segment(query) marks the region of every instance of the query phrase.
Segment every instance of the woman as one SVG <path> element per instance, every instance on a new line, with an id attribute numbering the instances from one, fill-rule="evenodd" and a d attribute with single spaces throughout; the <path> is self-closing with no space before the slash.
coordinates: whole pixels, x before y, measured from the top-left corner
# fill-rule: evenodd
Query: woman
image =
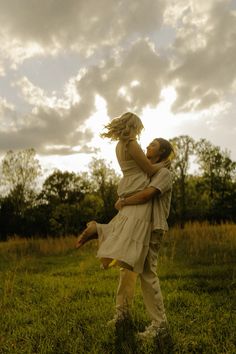
<path id="1" fill-rule="evenodd" d="M 148 250 L 149 241 L 151 232 L 151 221 L 152 201 L 144 204 L 124 207 L 118 213 L 108 224 L 99 224 L 94 221 L 88 223 L 87 228 L 79 237 L 76 246 L 78 248 L 91 239 L 95 237 L 97 231 L 99 242 L 99 247 L 97 255 L 101 260 L 104 269 L 115 264 L 128 268 L 138 273 L 142 272 L 144 263 Z M 152 164 L 146 157 L 136 139 L 140 134 L 143 128 L 143 125 L 139 117 L 132 113 L 128 112 L 119 117 L 114 119 L 105 127 L 107 130 L 102 136 L 118 142 L 116 148 L 116 155 L 123 174 L 117 190 L 118 195 L 121 199 L 146 188 L 150 181 L 150 177 L 158 171 L 166 163 Z"/>

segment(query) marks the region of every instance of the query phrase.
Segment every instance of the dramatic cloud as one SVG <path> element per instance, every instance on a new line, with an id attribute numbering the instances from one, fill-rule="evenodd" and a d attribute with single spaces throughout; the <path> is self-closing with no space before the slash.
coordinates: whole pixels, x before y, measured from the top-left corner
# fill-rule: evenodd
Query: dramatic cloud
<path id="1" fill-rule="evenodd" d="M 47 54 L 67 50 L 68 48 L 79 51 L 83 55 L 88 56 L 107 47 L 109 52 L 115 46 L 122 45 L 128 45 L 129 41 L 138 36 L 148 36 L 152 31 L 156 31 L 160 26 L 162 22 L 162 17 L 165 1 L 149 1 L 141 0 L 137 2 L 133 1 L 100 0 L 99 2 L 92 0 L 81 1 L 75 0 L 66 1 L 62 0 L 39 1 L 17 0 L 0 0 L 0 6 L 1 10 L 0 14 L 1 28 L 0 35 L 5 51 L 13 60 L 15 56 L 15 63 L 20 62 L 24 59 L 32 55 L 43 53 Z"/>
<path id="2" fill-rule="evenodd" d="M 104 98 L 107 103 L 108 113 L 110 117 L 118 116 L 122 112 L 126 110 L 131 110 L 139 112 L 147 105 L 157 105 L 162 87 L 164 82 L 167 68 L 166 64 L 160 57 L 146 40 L 139 40 L 128 49 L 119 53 L 116 58 L 108 60 L 99 66 L 90 68 L 79 81 L 77 85 L 79 94 L 85 101 L 89 95 L 93 95 L 98 94 Z"/>
<path id="3" fill-rule="evenodd" d="M 79 128 L 95 111 L 95 97 L 98 94 L 106 100 L 108 113 L 110 117 L 117 116 L 128 109 L 140 113 L 145 106 L 150 105 L 156 106 L 158 102 L 167 69 L 166 64 L 158 55 L 150 43 L 146 40 L 137 40 L 129 50 L 117 54 L 116 58 L 101 62 L 98 66 L 94 66 L 80 72 L 77 77 L 66 84 L 63 97 L 58 97 L 56 91 L 50 96 L 45 93 L 44 90 L 34 85 L 24 76 L 13 85 L 19 89 L 22 97 L 32 108 L 31 112 L 23 117 L 21 123 L 17 125 L 18 131 L 14 130 L 12 138 L 18 148 L 23 147 L 15 142 L 23 140 L 21 144 L 30 145 L 33 143 L 36 149 L 41 153 L 52 152 L 52 149 L 42 148 L 50 143 L 50 146 L 55 144 L 55 153 L 68 151 L 70 150 L 59 150 L 56 144 L 72 146 L 85 144 L 93 135 L 88 131 L 84 131 Z M 3 136 L 0 142 L 1 149 L 6 148 L 6 140 Z"/>
<path id="4" fill-rule="evenodd" d="M 236 79 L 236 11 L 234 11 L 227 5 L 228 1 L 212 1 L 206 2 L 199 1 L 197 2 L 189 2 L 189 6 L 182 10 L 182 17 L 175 18 L 175 21 L 180 21 L 176 31 L 176 39 L 173 45 L 173 50 L 175 57 L 173 64 L 174 68 L 170 71 L 170 77 L 175 81 L 175 85 L 177 92 L 177 99 L 173 106 L 174 111 L 202 110 L 225 99 L 227 94 L 233 90 L 233 85 Z"/>
<path id="5" fill-rule="evenodd" d="M 67 90 L 64 97 L 58 99 L 55 95 L 51 97 L 46 96 L 43 90 L 35 86 L 25 78 L 23 78 L 15 84 L 20 87 L 24 98 L 33 107 L 30 113 L 23 115 L 19 118 L 11 105 L 4 100 L 0 101 L 0 121 L 2 122 L 0 136 L 0 149 L 4 150 L 16 148 L 21 149 L 34 146 L 39 153 L 43 153 L 52 154 L 54 151 L 56 154 L 75 153 L 71 147 L 79 145 L 83 148 L 84 144 L 87 152 L 86 142 L 92 138 L 92 132 L 83 128 L 82 124 L 90 113 L 92 104 L 87 107 L 87 112 L 85 105 L 76 103 L 72 104 L 73 95 L 69 98 Z"/>
<path id="6" fill-rule="evenodd" d="M 0 38 L 1 42 L 0 57 L 0 152 L 4 153 L 8 149 L 21 149 L 33 146 L 40 155 L 66 155 L 78 153 L 90 153 L 96 151 L 92 146 L 94 134 L 99 135 L 95 125 L 88 128 L 87 122 L 100 109 L 96 104 L 96 98 L 100 97 L 105 103 L 105 116 L 112 118 L 128 110 L 134 111 L 142 116 L 147 109 L 157 109 L 163 101 L 163 93 L 168 86 L 177 93 L 171 103 L 176 123 L 176 133 L 194 133 L 200 136 L 204 133 L 213 139 L 220 140 L 219 132 L 223 127 L 225 135 L 225 144 L 230 141 L 230 149 L 232 145 L 231 133 L 234 122 L 232 116 L 236 112 L 233 104 L 236 88 L 236 2 L 228 0 L 166 0 L 142 0 L 138 1 L 128 0 L 67 0 L 30 1 L 26 0 L 0 0 Z M 186 120 L 182 121 L 182 113 L 186 114 Z"/>

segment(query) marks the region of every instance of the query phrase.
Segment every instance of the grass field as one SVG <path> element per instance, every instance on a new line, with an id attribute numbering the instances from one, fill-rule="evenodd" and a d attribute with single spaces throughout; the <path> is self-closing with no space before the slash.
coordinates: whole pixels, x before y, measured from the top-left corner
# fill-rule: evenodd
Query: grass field
<path id="1" fill-rule="evenodd" d="M 184 230 L 173 228 L 166 236 L 159 257 L 158 270 L 170 328 L 171 339 L 161 338 L 154 342 L 141 343 L 137 340 L 136 332 L 144 329 L 149 321 L 143 305 L 139 284 L 137 286 L 131 322 L 125 324 L 124 328 L 113 329 L 107 328 L 106 323 L 113 315 L 117 282 L 119 273 L 118 269 L 100 270 L 99 263 L 96 257 L 96 241 L 78 251 L 73 248 L 75 241 L 75 237 L 41 240 L 21 240 L 16 238 L 0 244 L 0 353 L 43 353 L 63 354 L 70 353 L 97 353 L 101 354 L 112 353 L 120 354 L 125 353 L 204 353 L 209 354 L 236 353 L 236 225 L 225 225 L 211 226 L 207 224 L 188 224 Z"/>

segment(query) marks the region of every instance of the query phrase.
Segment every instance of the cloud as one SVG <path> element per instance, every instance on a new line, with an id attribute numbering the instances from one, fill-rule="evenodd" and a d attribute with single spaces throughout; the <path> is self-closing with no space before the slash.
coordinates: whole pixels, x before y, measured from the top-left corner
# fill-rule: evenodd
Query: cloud
<path id="1" fill-rule="evenodd" d="M 16 114 L 14 105 L 9 103 L 5 98 L 1 97 L 0 98 L 0 118 L 1 130 L 7 133 L 8 129 L 14 129 L 14 121 L 16 118 Z"/>
<path id="2" fill-rule="evenodd" d="M 128 49 L 124 51 L 120 51 L 116 58 L 109 59 L 101 65 L 88 69 L 78 81 L 77 86 L 79 95 L 83 100 L 88 99 L 88 96 L 98 94 L 106 100 L 107 104 L 108 115 L 112 118 L 119 115 L 125 111 L 130 110 L 140 113 L 145 105 L 157 105 L 160 98 L 160 94 L 167 70 L 167 62 L 164 62 L 160 56 L 155 51 L 150 42 L 146 40 L 138 40 Z"/>
<path id="3" fill-rule="evenodd" d="M 69 109 L 65 109 L 59 106 L 51 107 L 45 105 L 41 105 L 39 98 L 43 97 L 42 90 L 31 90 L 31 94 L 36 92 L 36 96 L 29 97 L 29 102 L 37 103 L 30 113 L 23 115 L 19 117 L 12 106 L 3 99 L 0 102 L 0 117 L 1 121 L 0 138 L 0 151 L 4 152 L 9 149 L 20 149 L 34 147 L 38 153 L 45 154 L 58 154 L 60 150 L 63 154 L 66 152 L 74 153 L 73 147 L 79 145 L 82 153 L 84 149 L 87 149 L 87 141 L 90 141 L 93 135 L 90 129 L 83 128 L 83 123 L 87 117 L 86 110 L 82 112 L 84 107 L 73 105 Z M 66 145 L 66 151 L 65 147 L 61 148 L 61 145 Z"/>
<path id="4" fill-rule="evenodd" d="M 38 153 L 46 155 L 55 154 L 73 154 L 77 152 L 94 152 L 90 145 L 94 133 L 86 127 L 86 122 L 97 110 L 95 99 L 98 94 L 106 103 L 106 113 L 111 119 L 130 109 L 140 115 L 148 108 L 156 108 L 162 101 L 161 93 L 164 88 L 172 86 L 176 91 L 176 98 L 172 106 L 173 112 L 203 112 L 203 117 L 208 121 L 204 114 L 209 108 L 216 109 L 220 105 L 225 108 L 229 99 L 229 94 L 234 95 L 236 88 L 236 13 L 228 0 L 198 0 L 137 1 L 93 0 L 52 0 L 48 1 L 8 0 L 0 0 L 0 38 L 1 42 L 0 65 L 0 76 L 9 77 L 7 98 L 0 98 L 0 151 L 34 146 Z M 45 70 L 47 59 L 51 55 L 58 58 L 58 63 L 65 63 L 61 58 L 71 54 L 74 51 L 78 69 L 76 74 L 76 65 L 71 72 L 61 65 L 64 75 L 60 82 L 60 88 L 50 92 L 46 86 L 50 69 Z M 35 75 L 30 75 L 36 55 L 40 64 L 40 56 L 44 56 L 44 64 Z M 165 41 L 158 41 L 158 35 L 160 30 L 166 35 Z M 11 103 L 9 87 L 14 89 L 15 99 Z M 44 69 L 45 80 L 37 81 L 36 76 L 41 74 Z M 60 69 L 49 78 L 55 79 L 55 88 L 57 82 L 55 76 L 60 75 Z M 23 101 L 21 114 L 16 104 Z M 61 90 L 61 83 L 67 80 Z M 73 73 L 74 77 L 67 77 Z"/>
<path id="5" fill-rule="evenodd" d="M 113 72 L 113 78 L 116 84 L 123 88 L 120 97 L 116 97 L 116 108 L 110 109 L 112 116 L 119 108 L 124 109 L 127 104 L 124 99 L 125 94 L 128 101 L 133 101 L 131 106 L 140 110 L 141 104 L 145 105 L 147 100 L 144 96 L 150 94 L 150 105 L 154 104 L 153 92 L 152 87 L 148 90 L 145 84 L 153 74 L 153 61 L 148 68 L 149 62 L 145 63 L 146 59 L 150 59 L 148 46 L 140 53 L 141 44 L 135 47 L 133 43 L 139 38 L 144 41 L 149 38 L 153 38 L 163 23 L 176 29 L 176 38 L 169 52 L 171 60 L 172 68 L 162 85 L 167 86 L 172 83 L 176 88 L 178 97 L 173 107 L 173 111 L 199 110 L 222 99 L 226 91 L 235 86 L 236 69 L 235 64 L 236 50 L 235 39 L 236 33 L 235 12 L 229 5 L 229 1 L 222 0 L 206 2 L 202 0 L 197 2 L 190 0 L 148 1 L 142 0 L 138 2 L 102 0 L 98 2 L 92 0 L 82 1 L 72 0 L 65 2 L 61 0 L 42 1 L 44 2 L 22 0 L 19 7 L 18 0 L 0 1 L 1 11 L 0 15 L 1 25 L 0 35 L 4 56 L 11 60 L 11 66 L 15 68 L 26 59 L 36 55 L 58 55 L 68 50 L 78 51 L 82 57 L 94 55 L 96 59 L 94 72 L 86 76 L 98 74 L 101 69 L 99 65 L 100 59 L 104 60 L 103 77 L 106 75 L 105 70 L 109 70 L 109 77 L 112 78 L 112 65 L 116 66 Z M 142 70 L 146 77 L 131 91 L 126 82 L 122 83 L 115 75 L 118 71 L 115 59 L 118 53 L 125 66 L 124 58 L 129 51 L 131 56 L 127 56 L 128 73 L 131 77 L 131 65 L 133 61 L 136 72 L 146 64 L 146 70 Z M 103 95 L 110 99 L 112 95 L 105 91 L 108 85 L 107 79 L 103 79 L 101 83 L 104 90 Z M 137 59 L 134 54 L 141 55 L 142 59 Z M 0 67 L 4 73 L 3 63 Z M 141 94 L 144 98 L 142 103 Z"/>
<path id="6" fill-rule="evenodd" d="M 80 131 L 73 133 L 67 131 L 63 133 L 64 127 L 65 129 L 65 124 L 58 124 L 58 120 L 55 120 L 54 130 L 52 129 L 53 125 L 49 125 L 45 127 L 41 128 L 35 127 L 32 124 L 29 128 L 19 129 L 16 131 L 0 132 L 0 151 L 4 152 L 10 149 L 22 149 L 34 147 L 39 154 L 69 154 L 74 154 L 73 145 L 80 144 L 82 148 L 76 153 L 87 152 L 94 152 L 94 149 L 88 150 L 87 146 L 87 142 L 91 139 L 92 135 L 91 131 L 87 130 L 83 132 Z M 61 140 L 68 144 L 66 147 L 61 147 Z"/>
<path id="7" fill-rule="evenodd" d="M 119 115 L 125 111 L 130 110 L 141 113 L 144 106 L 156 106 L 160 98 L 160 94 L 167 70 L 167 65 L 158 54 L 148 40 L 139 40 L 134 42 L 128 50 L 118 52 L 117 56 L 87 69 L 80 70 L 76 78 L 72 78 L 65 84 L 64 91 L 60 97 L 56 91 L 50 94 L 35 85 L 27 78 L 23 77 L 15 82 L 14 86 L 18 89 L 18 93 L 31 108 L 30 112 L 22 116 L 14 126 L 14 130 L 9 129 L 8 135 L 13 144 L 8 143 L 4 133 L 0 136 L 0 147 L 4 150 L 6 146 L 18 148 L 25 146 L 34 146 L 39 153 L 47 154 L 72 153 L 75 146 L 80 146 L 80 152 L 90 152 L 94 150 L 85 146 L 93 137 L 91 130 L 84 128 L 85 121 L 96 111 L 95 99 L 97 94 L 106 101 L 108 115 L 112 118 Z"/>
<path id="8" fill-rule="evenodd" d="M 128 42 L 136 36 L 146 36 L 151 32 L 158 29 L 161 25 L 165 2 L 163 0 L 159 1 L 150 1 L 147 7 L 146 0 L 141 0 L 137 2 L 129 1 L 101 0 L 97 2 L 93 0 L 80 1 L 76 0 L 71 0 L 67 1 L 61 0 L 39 1 L 18 0 L 0 0 L 0 6 L 1 10 L 0 15 L 1 28 L 0 33 L 1 43 L 7 56 L 11 58 L 16 66 L 28 57 L 43 53 L 48 55 L 71 49 L 79 51 L 81 55 L 87 56 L 91 55 L 102 48 L 118 46 L 123 42 Z"/>
<path id="9" fill-rule="evenodd" d="M 74 84 L 74 80 L 70 79 L 68 83 L 66 83 L 64 89 L 63 96 L 59 97 L 57 92 L 55 90 L 50 94 L 44 90 L 39 87 L 35 85 L 26 77 L 22 77 L 12 85 L 20 89 L 20 93 L 23 99 L 30 105 L 37 107 L 41 107 L 43 106 L 51 108 L 55 108 L 66 109 L 70 108 L 72 104 L 79 102 L 79 97 L 75 89 Z"/>
<path id="10" fill-rule="evenodd" d="M 0 59 L 0 77 L 3 76 L 5 76 L 5 72 L 3 60 Z"/>
<path id="11" fill-rule="evenodd" d="M 147 37 L 161 26 L 163 13 L 165 5 L 164 1 L 151 1 L 148 7 L 145 0 L 135 2 L 102 0 L 98 3 L 91 0 L 83 1 L 71 0 L 67 2 L 60 0 L 55 0 L 44 2 L 22 0 L 20 6 L 18 1 L 14 0 L 5 1 L 0 0 L 1 11 L 0 16 L 1 25 L 0 34 L 3 49 L 1 63 L 6 63 L 16 71 L 24 61 L 35 56 L 59 55 L 68 50 L 78 51 L 84 57 L 94 55 L 94 60 L 91 65 L 80 69 L 77 77 L 69 78 L 65 84 L 63 93 L 59 95 L 58 91 L 48 92 L 30 81 L 27 76 L 22 76 L 16 79 L 12 85 L 18 92 L 18 96 L 28 105 L 28 113 L 20 114 L 12 110 L 7 136 L 2 126 L 0 132 L 0 149 L 19 148 L 34 146 L 39 153 L 44 154 L 73 153 L 74 146 L 80 146 L 80 152 L 89 152 L 94 151 L 86 145 L 92 138 L 92 131 L 84 128 L 85 121 L 96 111 L 95 98 L 97 93 L 106 100 L 108 113 L 111 118 L 129 109 L 141 112 L 144 105 L 156 105 L 159 99 L 163 78 L 166 72 L 166 65 L 156 52 L 151 42 L 147 39 L 137 39 L 141 37 Z M 4 72 L 4 64 L 1 71 Z"/>
<path id="12" fill-rule="evenodd" d="M 1 124 L 0 139 L 0 149 L 3 151 L 7 149 L 20 149 L 24 147 L 34 147 L 39 153 L 43 154 L 74 153 L 73 146 L 80 145 L 80 153 L 84 150 L 89 151 L 85 144 L 90 141 L 93 135 L 90 129 L 84 128 L 83 124 L 89 116 L 93 109 L 94 103 L 89 100 L 93 97 L 89 97 L 81 100 L 76 93 L 75 79 L 70 79 L 66 84 L 64 88 L 64 92 L 62 96 L 58 96 L 57 92 L 53 92 L 51 96 L 46 94 L 44 90 L 36 86 L 25 77 L 23 77 L 13 85 L 19 89 L 19 93 L 29 106 L 31 106 L 31 111 L 17 119 L 12 106 L 4 100 L 2 100 L 2 113 L 3 121 L 5 121 L 7 112 L 11 113 L 10 119 L 11 123 L 8 127 L 6 134 Z"/>
<path id="13" fill-rule="evenodd" d="M 169 75 L 176 88 L 178 97 L 173 106 L 174 112 L 193 110 L 200 110 L 224 99 L 227 93 L 232 91 L 236 77 L 236 12 L 227 6 L 225 1 L 209 1 L 204 6 L 202 1 L 198 2 L 189 1 L 185 9 L 180 1 L 180 7 L 182 11 L 182 20 L 177 15 L 175 19 L 168 17 L 169 22 L 173 24 L 176 20 L 177 31 L 176 38 L 172 48 L 174 54 L 174 58 L 172 64 L 172 69 Z M 177 21 L 181 21 L 178 26 Z M 177 12 L 180 16 L 181 11 Z"/>

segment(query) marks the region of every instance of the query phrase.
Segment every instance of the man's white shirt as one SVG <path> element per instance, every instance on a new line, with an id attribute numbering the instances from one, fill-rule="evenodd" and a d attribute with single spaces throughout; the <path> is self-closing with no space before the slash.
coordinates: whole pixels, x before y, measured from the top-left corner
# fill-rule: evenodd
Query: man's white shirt
<path id="1" fill-rule="evenodd" d="M 153 198 L 153 202 L 152 223 L 153 223 L 152 230 L 160 229 L 166 231 L 168 230 L 168 226 L 167 219 L 169 215 L 171 201 L 172 187 L 172 175 L 169 169 L 163 168 L 155 174 L 152 178 L 150 184 L 149 182 L 149 187 L 153 187 L 162 192 Z"/>

